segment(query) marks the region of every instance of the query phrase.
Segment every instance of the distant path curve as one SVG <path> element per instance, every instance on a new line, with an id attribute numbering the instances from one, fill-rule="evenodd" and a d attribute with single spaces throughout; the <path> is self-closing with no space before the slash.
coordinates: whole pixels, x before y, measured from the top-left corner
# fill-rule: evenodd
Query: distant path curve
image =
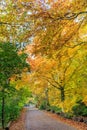
<path id="1" fill-rule="evenodd" d="M 26 130 L 77 130 L 77 129 L 60 121 L 59 121 L 48 115 L 43 111 L 38 110 L 33 108 L 29 109 L 31 110 L 27 109 L 26 118 L 26 125 L 25 123 L 26 127 Z"/>

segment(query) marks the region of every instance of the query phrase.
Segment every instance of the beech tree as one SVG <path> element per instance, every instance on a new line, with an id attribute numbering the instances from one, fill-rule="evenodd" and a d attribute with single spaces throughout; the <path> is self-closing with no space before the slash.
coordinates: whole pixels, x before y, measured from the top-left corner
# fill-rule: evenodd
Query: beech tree
<path id="1" fill-rule="evenodd" d="M 80 90 L 78 93 L 78 88 L 79 80 L 81 80 L 80 84 L 81 86 L 81 92 L 84 87 L 86 92 L 86 90 L 85 86 L 82 85 L 83 80 L 81 76 L 82 75 L 87 74 L 85 73 L 87 72 L 83 71 L 86 65 L 86 48 L 85 50 L 86 45 L 82 46 L 75 48 L 66 48 L 61 51 L 62 52 L 58 60 L 57 58 L 56 60 L 55 55 L 55 51 L 54 54 L 54 59 L 50 58 L 50 59 L 48 58 L 39 56 L 29 59 L 29 61 L 31 65 L 32 72 L 32 76 L 31 81 L 33 82 L 32 86 L 34 87 L 33 92 L 35 91 L 35 86 L 38 92 L 39 90 L 38 94 L 42 93 L 42 90 L 44 93 L 45 88 L 48 87 L 48 82 L 50 85 L 50 89 L 51 87 L 56 89 L 56 91 L 59 91 L 58 96 L 59 100 L 64 103 L 65 101 L 66 103 L 66 99 L 73 97 L 73 106 L 75 103 L 77 99 L 78 101 L 78 94 L 80 98 L 82 94 L 81 94 Z M 77 91 L 77 96 L 73 93 Z M 45 86 L 43 82 L 47 82 L 47 84 L 45 84 Z M 75 76 L 78 76 L 78 78 L 75 78 Z M 42 89 L 40 91 L 41 85 L 42 87 Z M 84 91 L 84 96 L 82 97 L 85 97 L 85 93 Z M 34 86 L 35 82 L 37 85 Z M 83 83 L 86 83 L 86 81 L 84 80 L 85 82 Z M 42 84 L 42 82 L 43 83 L 43 87 Z M 55 90 L 53 89 L 52 89 L 53 91 Z M 84 64 L 84 68 L 83 66 Z M 85 77 L 83 78 L 85 79 Z M 83 50 L 85 51 L 82 51 Z"/>

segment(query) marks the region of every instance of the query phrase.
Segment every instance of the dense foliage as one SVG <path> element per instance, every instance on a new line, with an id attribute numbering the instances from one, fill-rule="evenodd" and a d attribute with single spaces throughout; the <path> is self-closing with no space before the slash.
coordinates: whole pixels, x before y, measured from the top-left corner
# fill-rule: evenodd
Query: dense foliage
<path id="1" fill-rule="evenodd" d="M 29 57 L 29 61 L 31 65 L 32 71 L 30 77 L 31 88 L 34 95 L 36 95 L 38 103 L 37 104 L 43 108 L 47 107 L 49 106 L 45 104 L 49 104 L 51 106 L 55 106 L 59 108 L 61 107 L 62 111 L 63 112 L 67 113 L 68 112 L 73 113 L 72 108 L 77 105 L 77 101 L 80 100 L 86 105 L 87 105 L 87 89 L 86 85 L 87 81 L 86 76 L 87 78 L 87 29 L 87 23 L 86 25 L 87 19 L 87 4 L 86 0 L 80 1 L 73 1 L 75 0 L 70 1 L 66 0 L 67 1 L 58 0 L 60 1 L 51 1 L 47 0 L 49 1 L 41 1 L 37 2 L 36 6 L 34 5 L 35 7 L 30 15 L 30 18 L 34 19 L 34 27 L 35 31 L 32 44 L 26 47 L 27 51 L 31 53 L 31 57 Z M 34 4 L 33 1 L 32 4 Z"/>
<path id="2" fill-rule="evenodd" d="M 26 57 L 24 56 L 25 54 L 18 55 L 17 50 L 17 49 L 14 44 L 8 43 L 0 43 L 0 116 L 2 123 L 2 125 L 3 129 L 5 125 L 9 120 L 14 119 L 17 117 L 20 111 L 20 110 L 23 106 L 29 94 L 29 89 L 25 87 L 21 86 L 23 88 L 19 88 L 19 90 L 16 89 L 16 84 L 15 86 L 16 81 L 15 80 L 19 79 L 19 77 L 22 72 L 26 67 L 27 71 L 26 69 L 27 72 L 29 66 L 26 62 Z M 13 76 L 14 80 L 12 83 L 11 79 Z"/>

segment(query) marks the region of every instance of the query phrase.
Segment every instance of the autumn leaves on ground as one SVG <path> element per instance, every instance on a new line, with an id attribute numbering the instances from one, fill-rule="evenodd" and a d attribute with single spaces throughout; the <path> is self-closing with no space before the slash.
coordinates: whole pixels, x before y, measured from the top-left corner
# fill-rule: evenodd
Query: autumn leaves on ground
<path id="1" fill-rule="evenodd" d="M 44 110 L 50 111 L 58 114 L 65 118 L 72 119 L 79 122 L 83 122 L 84 126 L 87 124 L 87 0 L 10 0 L 1 0 L 0 3 L 0 127 L 4 129 L 7 125 L 9 121 L 13 121 L 19 119 L 22 124 L 21 120 L 25 118 L 20 119 L 19 117 L 20 113 L 25 105 L 30 104 L 35 104 L 39 109 Z M 21 130 L 21 125 L 19 129 Z"/>

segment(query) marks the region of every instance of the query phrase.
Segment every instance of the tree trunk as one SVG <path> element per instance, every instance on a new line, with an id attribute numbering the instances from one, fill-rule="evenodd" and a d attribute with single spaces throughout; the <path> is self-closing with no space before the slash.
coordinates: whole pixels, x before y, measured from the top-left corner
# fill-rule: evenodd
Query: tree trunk
<path id="1" fill-rule="evenodd" d="M 49 103 L 48 91 L 48 87 L 45 91 L 46 101 L 46 108 L 51 105 Z"/>
<path id="2" fill-rule="evenodd" d="M 2 127 L 4 130 L 4 120 L 5 122 L 4 117 L 4 112 L 5 100 L 4 95 L 4 91 L 1 93 L 3 93 L 2 100 Z"/>
<path id="3" fill-rule="evenodd" d="M 63 87 L 60 89 L 61 93 L 61 101 L 63 102 L 65 99 L 65 94 L 64 87 Z"/>

